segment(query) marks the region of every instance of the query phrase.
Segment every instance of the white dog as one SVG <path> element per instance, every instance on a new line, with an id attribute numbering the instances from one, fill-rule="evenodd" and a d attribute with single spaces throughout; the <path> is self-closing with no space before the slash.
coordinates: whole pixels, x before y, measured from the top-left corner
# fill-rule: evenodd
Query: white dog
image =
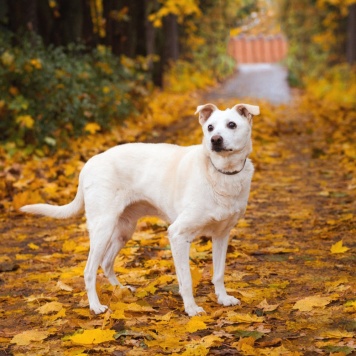
<path id="1" fill-rule="evenodd" d="M 189 259 L 190 244 L 196 236 L 212 236 L 214 274 L 212 279 L 219 304 L 226 306 L 240 304 L 239 300 L 227 294 L 224 284 L 225 261 L 230 231 L 244 214 L 248 199 L 253 171 L 253 165 L 248 157 L 252 150 L 251 135 L 252 117 L 259 114 L 259 107 L 246 104 L 239 104 L 222 112 L 214 104 L 198 105 L 199 121 L 203 129 L 204 137 L 202 145 L 183 147 L 167 144 L 155 144 L 133 143 L 117 146 L 93 157 L 87 162 L 80 173 L 78 190 L 75 199 L 69 204 L 62 206 L 43 204 L 26 205 L 20 209 L 24 212 L 46 215 L 55 218 L 69 218 L 85 210 L 90 238 L 90 251 L 84 275 L 90 308 L 96 314 L 105 312 L 108 307 L 100 303 L 96 290 L 96 274 L 100 264 L 112 285 L 121 285 L 117 279 L 113 269 L 115 257 L 132 235 L 139 218 L 148 215 L 156 215 L 171 223 L 168 233 L 179 284 L 179 290 L 183 300 L 186 313 L 191 316 L 201 313 L 203 309 L 196 304 L 193 295 Z"/>

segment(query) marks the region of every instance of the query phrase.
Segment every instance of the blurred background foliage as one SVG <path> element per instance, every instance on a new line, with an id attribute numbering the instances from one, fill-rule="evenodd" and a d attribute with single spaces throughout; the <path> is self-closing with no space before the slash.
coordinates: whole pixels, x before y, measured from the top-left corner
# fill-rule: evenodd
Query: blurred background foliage
<path id="1" fill-rule="evenodd" d="M 227 55 L 226 48 L 230 28 L 239 16 L 239 1 L 234 0 L 218 1 L 209 0 L 199 3 L 195 0 L 104 0 L 17 0 L 0 0 L 0 140 L 13 142 L 18 147 L 24 147 L 30 152 L 39 146 L 56 147 L 70 137 L 90 131 L 104 129 L 120 121 L 136 110 L 142 111 L 146 96 L 156 87 L 176 93 L 204 88 L 215 83 L 215 79 L 222 80 L 233 72 L 236 63 Z"/>
<path id="2" fill-rule="evenodd" d="M 276 0 L 276 12 L 283 31 L 288 38 L 289 54 L 286 62 L 289 72 L 289 78 L 292 85 L 303 86 L 308 83 L 313 83 L 316 89 L 320 89 L 319 83 L 322 87 L 324 79 L 329 83 L 336 81 L 342 81 L 346 90 L 355 78 L 346 74 L 351 68 L 345 64 L 353 65 L 356 61 L 356 0 L 302 0 L 298 1 Z"/>
<path id="3" fill-rule="evenodd" d="M 340 100 L 347 105 L 355 105 L 355 77 L 356 25 L 355 13 L 356 0 L 304 0 L 298 1 L 276 0 L 86 0 L 0 0 L 0 140 L 11 143 L 8 147 L 22 149 L 31 154 L 40 146 L 45 154 L 66 143 L 71 137 L 107 129 L 140 111 L 151 117 L 159 116 L 163 111 L 158 107 L 174 107 L 178 103 L 183 106 L 190 92 L 211 86 L 225 79 L 235 71 L 236 63 L 227 55 L 228 34 L 249 33 L 276 33 L 282 30 L 288 38 L 289 54 L 286 63 L 291 84 L 306 88 L 314 97 Z M 156 95 L 158 88 L 164 91 Z"/>

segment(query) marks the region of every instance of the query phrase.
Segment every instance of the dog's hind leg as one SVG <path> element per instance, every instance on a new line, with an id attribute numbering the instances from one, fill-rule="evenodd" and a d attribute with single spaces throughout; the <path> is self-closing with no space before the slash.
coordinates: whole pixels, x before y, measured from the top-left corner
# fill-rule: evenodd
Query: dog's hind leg
<path id="1" fill-rule="evenodd" d="M 105 276 L 107 277 L 112 286 L 118 286 L 122 287 L 115 274 L 114 269 L 114 262 L 116 257 L 119 252 L 124 246 L 125 242 L 120 239 L 120 234 L 115 232 L 113 235 L 112 240 L 111 240 L 107 250 L 105 253 L 101 266 L 104 271 Z"/>
<path id="2" fill-rule="evenodd" d="M 101 265 L 104 271 L 105 275 L 113 286 L 120 286 L 120 288 L 125 287 L 118 280 L 114 271 L 114 265 L 115 259 L 121 249 L 125 246 L 126 242 L 130 239 L 135 229 L 136 225 L 136 221 L 130 221 L 124 218 L 120 218 L 118 223 L 115 229 L 110 242 L 106 251 Z M 134 290 L 134 288 L 130 286 L 127 286 L 129 289 Z"/>
<path id="3" fill-rule="evenodd" d="M 90 236 L 90 250 L 87 263 L 85 268 L 84 275 L 85 283 L 89 301 L 90 309 L 96 314 L 104 313 L 108 308 L 107 306 L 100 303 L 96 290 L 96 280 L 98 267 L 102 262 L 109 245 L 117 228 L 117 216 L 108 215 L 104 217 L 101 215 L 100 219 L 96 218 L 95 221 L 91 221 L 89 226 Z"/>

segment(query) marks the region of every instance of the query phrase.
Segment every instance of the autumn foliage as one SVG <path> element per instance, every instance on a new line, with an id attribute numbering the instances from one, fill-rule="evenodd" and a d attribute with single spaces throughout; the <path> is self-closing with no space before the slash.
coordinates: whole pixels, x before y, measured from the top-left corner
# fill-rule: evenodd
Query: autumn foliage
<path id="1" fill-rule="evenodd" d="M 217 304 L 211 280 L 212 270 L 211 240 L 201 236 L 192 243 L 190 263 L 196 300 L 206 310 L 206 314 L 190 318 L 185 315 L 180 296 L 168 239 L 166 222 L 150 217 L 141 220 L 133 237 L 116 259 L 115 270 L 121 283 L 136 286 L 136 291 L 114 288 L 99 270 L 98 292 L 101 301 L 110 306 L 110 312 L 97 316 L 90 314 L 84 285 L 83 274 L 89 248 L 85 219 L 54 220 L 20 214 L 17 209 L 25 204 L 43 202 L 58 204 L 68 203 L 75 195 L 80 169 L 90 157 L 117 144 L 129 142 L 166 142 L 184 145 L 199 144 L 202 138 L 201 129 L 194 114 L 197 105 L 206 102 L 207 90 L 216 90 L 217 81 L 214 70 L 195 71 L 193 64 L 178 61 L 165 75 L 166 89 L 141 93 L 139 110 L 134 114 L 129 114 L 125 124 L 112 124 L 109 130 L 103 130 L 104 124 L 87 116 L 82 125 L 86 135 L 68 139 L 66 147 L 59 147 L 49 156 L 49 150 L 10 141 L 0 144 L 0 355 L 237 355 L 276 356 L 329 355 L 338 356 L 351 355 L 356 352 L 355 202 L 356 198 L 356 150 L 355 71 L 348 65 L 326 68 L 323 76 L 305 76 L 304 91 L 293 91 L 293 101 L 287 105 L 273 106 L 263 101 L 250 103 L 260 106 L 262 115 L 253 119 L 253 159 L 255 170 L 246 216 L 233 230 L 227 256 L 225 280 L 228 292 L 242 300 L 241 306 L 223 307 Z M 1 56 L 2 66 L 16 65 L 23 71 L 30 67 L 33 76 L 43 71 L 45 64 L 31 56 L 21 63 L 9 53 Z M 34 115 L 22 108 L 13 123 L 16 135 L 26 135 L 26 130 L 34 127 Z M 230 107 L 243 100 L 222 98 L 214 102 L 221 108 Z M 136 61 L 125 57 L 123 67 L 136 73 Z M 5 95 L 18 102 L 20 93 L 13 89 Z M 5 115 L 9 109 L 9 101 L 0 103 L 0 114 Z"/>
<path id="2" fill-rule="evenodd" d="M 85 138 L 73 141 L 70 150 L 61 150 L 53 157 L 22 161 L 19 154 L 11 157 L 2 152 L 4 171 L 2 191 L 8 192 L 1 198 L 2 210 L 1 305 L 1 324 L 0 341 L 3 349 L 15 354 L 52 355 L 57 351 L 65 355 L 126 353 L 130 355 L 153 354 L 202 355 L 215 354 L 274 355 L 303 355 L 308 353 L 344 355 L 351 354 L 356 347 L 354 340 L 356 304 L 355 298 L 356 284 L 353 267 L 354 253 L 356 180 L 355 173 L 355 114 L 352 110 L 302 96 L 290 107 L 272 107 L 262 101 L 263 115 L 254 122 L 254 148 L 253 159 L 256 169 L 247 215 L 233 231 L 227 259 L 226 283 L 228 290 L 242 300 L 242 306 L 223 308 L 217 305 L 211 283 L 211 240 L 199 238 L 192 245 L 191 266 L 197 301 L 204 307 L 208 314 L 191 318 L 184 315 L 177 284 L 164 222 L 152 218 L 142 220 L 133 238 L 118 256 L 115 266 L 120 281 L 137 287 L 137 291 L 113 289 L 105 278 L 100 275 L 100 299 L 109 304 L 111 311 L 102 316 L 89 315 L 82 276 L 89 246 L 84 219 L 59 221 L 43 218 L 25 217 L 17 213 L 17 208 L 25 203 L 43 201 L 59 204 L 69 201 L 74 195 L 79 170 L 87 158 L 119 141 L 133 140 L 177 142 L 184 145 L 201 142 L 201 134 L 196 118 L 190 115 L 202 98 L 178 102 L 171 114 L 171 126 L 165 129 L 153 122 L 153 115 L 159 120 L 164 113 L 151 105 L 152 116 L 141 117 L 139 125 L 113 128 L 112 132 L 104 135 L 94 132 Z M 232 106 L 234 102 L 223 101 L 220 106 Z"/>

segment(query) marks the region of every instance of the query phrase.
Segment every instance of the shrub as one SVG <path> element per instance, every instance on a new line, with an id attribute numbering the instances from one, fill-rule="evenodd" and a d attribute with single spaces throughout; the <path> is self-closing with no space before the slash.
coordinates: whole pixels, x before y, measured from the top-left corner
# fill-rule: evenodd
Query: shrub
<path id="1" fill-rule="evenodd" d="M 29 152 L 40 146 L 48 146 L 53 147 L 65 144 L 69 137 L 76 136 L 85 133 L 86 128 L 90 130 L 106 129 L 112 124 L 122 121 L 133 109 L 131 98 L 137 95 L 131 95 L 141 84 L 144 79 L 142 74 L 128 69 L 122 65 L 119 58 L 112 55 L 110 51 L 103 47 L 90 52 L 80 45 L 71 45 L 66 48 L 56 47 L 45 48 L 40 39 L 32 36 L 20 40 L 16 46 L 11 46 L 11 38 L 0 37 L 0 140 L 15 142 L 17 147 L 25 147 Z"/>

